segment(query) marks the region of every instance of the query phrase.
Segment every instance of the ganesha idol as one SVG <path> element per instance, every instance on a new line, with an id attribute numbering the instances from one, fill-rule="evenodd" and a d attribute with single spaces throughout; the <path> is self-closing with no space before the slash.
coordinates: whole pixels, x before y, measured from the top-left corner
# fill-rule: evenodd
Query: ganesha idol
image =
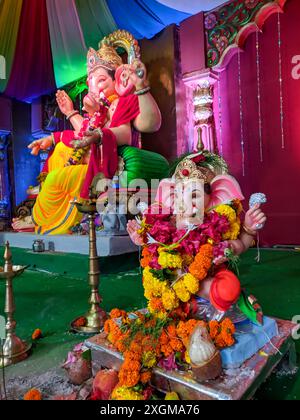
<path id="1" fill-rule="evenodd" d="M 39 178 L 41 187 L 31 216 L 24 219 L 13 219 L 13 228 L 18 231 L 33 230 L 40 234 L 68 234 L 72 232 L 72 228 L 81 221 L 82 217 L 73 202 L 89 199 L 89 191 L 94 178 L 101 173 L 106 179 L 112 179 L 118 171 L 120 157 L 124 156 L 125 170 L 130 173 L 131 178 L 146 179 L 156 178 L 161 180 L 167 175 L 169 168 L 168 163 L 162 156 L 139 149 L 139 132 L 147 133 L 159 130 L 161 123 L 161 113 L 150 91 L 150 87 L 147 82 L 147 74 L 145 66 L 140 60 L 140 51 L 137 41 L 127 31 L 117 31 L 104 39 L 100 44 L 100 50 L 90 49 L 87 57 L 88 83 L 88 92 L 83 102 L 86 115 L 82 117 L 79 111 L 74 109 L 72 101 L 64 91 L 58 91 L 57 100 L 60 110 L 73 126 L 73 130 L 54 133 L 50 136 L 34 142 L 28 146 L 32 154 L 36 155 L 42 150 L 50 149 L 50 155 Z M 125 64 L 117 51 L 120 47 L 127 53 L 128 59 Z"/>
<path id="2" fill-rule="evenodd" d="M 238 262 L 238 257 L 252 246 L 257 236 L 258 231 L 262 229 L 267 220 L 259 202 L 253 203 L 248 211 L 244 212 L 242 202 L 244 198 L 240 187 L 236 179 L 229 175 L 226 163 L 221 157 L 203 150 L 183 157 L 176 163 L 172 178 L 163 180 L 160 184 L 155 203 L 148 208 L 143 208 L 143 217 L 129 222 L 128 231 L 135 244 L 143 247 L 141 263 L 143 270 L 143 282 L 149 311 L 160 317 L 181 316 L 183 312 L 191 314 L 199 313 L 199 302 L 207 302 L 206 311 L 202 314 L 203 318 L 220 320 L 230 310 L 239 306 L 246 316 L 258 322 L 261 314 L 259 305 L 249 305 L 248 297 L 242 291 L 240 282 L 233 269 Z M 240 314 L 239 310 L 233 310 Z"/>

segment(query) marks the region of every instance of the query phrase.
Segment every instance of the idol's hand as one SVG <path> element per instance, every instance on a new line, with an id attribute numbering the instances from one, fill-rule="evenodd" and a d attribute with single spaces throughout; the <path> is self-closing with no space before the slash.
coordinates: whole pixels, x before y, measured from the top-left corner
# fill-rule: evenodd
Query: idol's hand
<path id="1" fill-rule="evenodd" d="M 261 208 L 261 204 L 256 204 L 254 207 L 249 210 L 246 214 L 244 226 L 247 233 L 247 229 L 250 233 L 256 234 L 265 224 L 267 220 L 266 216 L 263 212 Z"/>
<path id="2" fill-rule="evenodd" d="M 30 149 L 32 155 L 36 156 L 39 154 L 40 150 L 46 150 L 50 148 L 53 144 L 52 137 L 50 136 L 47 137 L 40 140 L 37 140 L 28 145 L 28 149 Z"/>
<path id="3" fill-rule="evenodd" d="M 75 140 L 71 143 L 73 148 L 76 149 L 84 148 L 89 146 L 93 144 L 101 144 L 102 140 L 102 133 L 100 129 L 93 131 L 88 131 L 84 133 L 84 138 L 81 140 Z"/>
<path id="4" fill-rule="evenodd" d="M 127 225 L 127 230 L 130 237 L 133 243 L 138 246 L 142 246 L 143 245 L 143 241 L 141 237 L 138 233 L 138 231 L 140 228 L 140 227 L 136 220 L 130 220 Z"/>
<path id="5" fill-rule="evenodd" d="M 70 115 L 74 110 L 73 102 L 72 101 L 68 94 L 64 91 L 58 90 L 56 96 L 57 101 L 60 111 L 66 116 Z"/>
<path id="6" fill-rule="evenodd" d="M 133 83 L 137 90 L 144 89 L 147 85 L 147 71 L 145 65 L 139 60 L 137 59 L 133 61 L 133 63 L 129 66 L 130 72 L 130 73 L 129 77 L 131 82 Z"/>

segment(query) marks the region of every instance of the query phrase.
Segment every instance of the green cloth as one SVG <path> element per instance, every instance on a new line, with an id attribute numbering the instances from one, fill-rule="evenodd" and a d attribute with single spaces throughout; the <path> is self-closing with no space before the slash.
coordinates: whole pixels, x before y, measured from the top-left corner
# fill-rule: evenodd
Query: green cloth
<path id="1" fill-rule="evenodd" d="M 123 173 L 120 177 L 120 187 L 134 186 L 131 184 L 136 180 L 145 180 L 149 188 L 151 188 L 151 181 L 156 180 L 160 181 L 168 176 L 169 170 L 169 162 L 162 156 L 153 152 L 128 146 L 119 147 L 119 155 L 123 158 L 125 165 L 125 169 Z M 157 188 L 158 185 L 153 186 Z"/>
<path id="2" fill-rule="evenodd" d="M 98 50 L 98 44 L 104 37 L 118 29 L 113 17 L 110 12 L 108 7 L 105 1 L 101 0 L 75 0 L 76 4 L 77 11 L 79 18 L 85 41 L 87 48 L 91 47 Z"/>

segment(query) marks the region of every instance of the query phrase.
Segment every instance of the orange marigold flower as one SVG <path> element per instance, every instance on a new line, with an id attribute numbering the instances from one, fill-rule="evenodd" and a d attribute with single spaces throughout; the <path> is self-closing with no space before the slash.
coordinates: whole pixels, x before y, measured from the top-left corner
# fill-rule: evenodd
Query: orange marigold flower
<path id="1" fill-rule="evenodd" d="M 40 329 L 36 329 L 33 333 L 32 336 L 32 340 L 37 340 L 41 338 L 42 336 L 42 331 Z"/>
<path id="2" fill-rule="evenodd" d="M 149 302 L 149 308 L 151 313 L 160 312 L 164 312 L 164 306 L 162 300 L 163 299 L 157 298 L 152 298 Z"/>
<path id="3" fill-rule="evenodd" d="M 141 356 L 142 358 L 140 351 L 139 353 L 131 351 L 128 351 L 124 353 L 125 360 L 135 361 L 140 362 L 141 360 Z"/>
<path id="4" fill-rule="evenodd" d="M 110 324 L 111 320 L 107 320 L 104 325 L 104 332 L 107 334 L 111 333 L 110 332 Z"/>
<path id="5" fill-rule="evenodd" d="M 124 362 L 124 364 L 122 366 L 122 370 L 135 371 L 140 371 L 141 367 L 141 363 L 138 362 L 140 361 L 126 359 Z"/>
<path id="6" fill-rule="evenodd" d="M 174 324 L 170 324 L 167 328 L 167 334 L 169 337 L 169 339 L 172 339 L 177 337 L 176 328 L 176 327 Z"/>
<path id="7" fill-rule="evenodd" d="M 170 345 L 174 351 L 175 352 L 181 352 L 185 349 L 182 341 L 179 340 L 181 339 L 176 338 L 171 340 Z"/>
<path id="8" fill-rule="evenodd" d="M 194 262 L 190 265 L 189 269 L 190 273 L 200 281 L 204 280 L 207 276 L 208 272 L 212 265 L 213 257 L 213 246 L 210 244 L 206 244 L 201 247 L 199 252 L 195 258 Z"/>
<path id="9" fill-rule="evenodd" d="M 152 255 L 146 246 L 143 250 L 142 254 L 141 265 L 142 268 L 146 268 L 151 263 L 152 259 Z"/>
<path id="10" fill-rule="evenodd" d="M 41 401 L 42 399 L 42 395 L 40 391 L 36 389 L 32 389 L 26 393 L 23 398 L 23 400 L 28 401 Z"/>
<path id="11" fill-rule="evenodd" d="M 164 330 L 161 335 L 159 339 L 160 343 L 162 344 L 160 345 L 165 345 L 169 343 L 169 338 L 166 332 L 164 331 L 166 330 Z"/>
<path id="12" fill-rule="evenodd" d="M 127 315 L 126 311 L 118 309 L 113 309 L 110 313 L 110 318 L 113 319 L 122 318 L 127 316 Z"/>
<path id="13" fill-rule="evenodd" d="M 140 379 L 140 373 L 141 372 L 137 371 L 126 370 L 122 368 L 119 373 L 119 375 L 120 385 L 125 387 L 130 388 L 134 387 L 139 383 Z"/>
<path id="14" fill-rule="evenodd" d="M 225 341 L 224 340 L 223 336 L 220 334 L 215 340 L 215 345 L 220 349 L 226 348 L 227 346 Z"/>
<path id="15" fill-rule="evenodd" d="M 140 376 L 140 381 L 143 383 L 141 384 L 146 384 L 150 382 L 151 381 L 152 373 L 151 371 L 145 371 L 147 372 L 143 372 Z"/>
<path id="16" fill-rule="evenodd" d="M 130 344 L 130 348 L 129 348 L 131 353 L 136 353 L 134 354 L 141 355 L 143 350 L 143 349 L 142 345 L 135 340 L 136 341 L 134 341 Z"/>
<path id="17" fill-rule="evenodd" d="M 209 322 L 210 338 L 211 336 L 212 340 L 215 340 L 218 335 L 219 335 L 220 331 L 220 326 L 218 322 L 216 321 L 213 321 Z"/>
<path id="18" fill-rule="evenodd" d="M 171 346 L 167 344 L 168 345 L 162 345 L 161 347 L 161 351 L 166 358 L 167 358 L 174 352 Z"/>
<path id="19" fill-rule="evenodd" d="M 230 319 L 226 318 L 223 322 L 222 320 L 221 327 L 222 331 L 226 331 L 229 334 L 235 334 L 236 330 L 235 326 L 234 325 Z"/>

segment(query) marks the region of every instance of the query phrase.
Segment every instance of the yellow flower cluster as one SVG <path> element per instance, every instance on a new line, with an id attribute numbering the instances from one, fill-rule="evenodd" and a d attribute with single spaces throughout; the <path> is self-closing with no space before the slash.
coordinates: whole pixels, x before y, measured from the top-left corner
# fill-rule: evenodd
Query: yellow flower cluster
<path id="1" fill-rule="evenodd" d="M 168 311 L 172 311 L 174 309 L 178 308 L 179 304 L 179 301 L 177 297 L 175 291 L 170 288 L 169 288 L 165 290 L 162 295 L 162 300 L 164 308 Z"/>
<path id="2" fill-rule="evenodd" d="M 167 281 L 161 281 L 154 277 L 152 273 L 151 274 L 151 269 L 148 265 L 143 271 L 143 281 L 146 299 L 149 300 L 154 297 L 161 297 L 163 294 L 168 288 L 168 286 Z"/>
<path id="3" fill-rule="evenodd" d="M 139 392 L 132 390 L 134 389 L 123 387 L 118 387 L 120 388 L 115 388 L 112 395 L 112 400 L 127 400 L 131 401 L 138 400 L 144 400 L 144 398 Z"/>
<path id="4" fill-rule="evenodd" d="M 226 217 L 228 220 L 230 224 L 230 230 L 224 234 L 223 235 L 223 239 L 224 241 L 229 240 L 235 240 L 239 238 L 241 227 L 241 222 L 239 217 L 238 217 L 236 212 L 231 206 L 227 205 L 220 205 L 215 208 L 216 212 L 221 215 Z"/>
<path id="5" fill-rule="evenodd" d="M 144 353 L 143 355 L 142 362 L 144 367 L 149 368 L 149 369 L 154 367 L 157 364 L 157 360 L 155 352 L 147 351 L 149 352 Z"/>
<path id="6" fill-rule="evenodd" d="M 160 249 L 159 252 L 159 257 L 158 262 L 163 269 L 168 269 L 166 268 L 173 269 L 177 269 L 182 268 L 183 264 L 183 262 L 182 258 L 179 254 L 175 254 L 164 251 Z"/>
<path id="7" fill-rule="evenodd" d="M 185 303 L 189 301 L 190 300 L 192 295 L 197 293 L 199 290 L 199 281 L 191 274 L 186 274 L 183 278 L 178 281 L 173 287 L 174 290 L 179 300 Z"/>

